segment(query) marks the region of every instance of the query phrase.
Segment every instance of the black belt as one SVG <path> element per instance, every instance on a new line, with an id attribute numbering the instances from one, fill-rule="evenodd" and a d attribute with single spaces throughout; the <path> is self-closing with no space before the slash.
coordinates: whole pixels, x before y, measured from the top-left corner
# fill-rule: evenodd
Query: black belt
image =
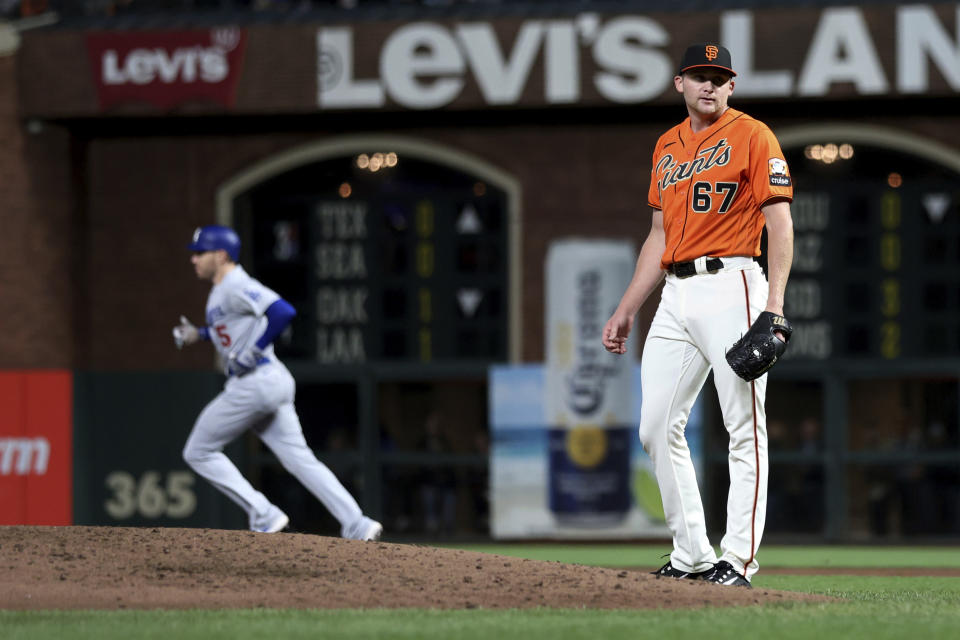
<path id="1" fill-rule="evenodd" d="M 680 278 L 686 278 L 697 274 L 695 262 L 690 260 L 689 262 L 673 263 L 668 266 L 668 271 Z M 706 268 L 708 273 L 715 273 L 723 268 L 723 261 L 719 258 L 708 258 L 705 263 Z"/>

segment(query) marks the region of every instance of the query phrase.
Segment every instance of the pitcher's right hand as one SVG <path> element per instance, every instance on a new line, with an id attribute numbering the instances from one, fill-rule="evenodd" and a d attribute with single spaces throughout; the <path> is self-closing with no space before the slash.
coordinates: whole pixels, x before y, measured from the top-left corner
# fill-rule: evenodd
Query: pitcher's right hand
<path id="1" fill-rule="evenodd" d="M 613 316 L 609 319 L 603 329 L 602 340 L 604 346 L 607 351 L 617 354 L 622 354 L 626 353 L 627 347 L 626 342 L 632 328 L 634 317 L 615 312 Z"/>

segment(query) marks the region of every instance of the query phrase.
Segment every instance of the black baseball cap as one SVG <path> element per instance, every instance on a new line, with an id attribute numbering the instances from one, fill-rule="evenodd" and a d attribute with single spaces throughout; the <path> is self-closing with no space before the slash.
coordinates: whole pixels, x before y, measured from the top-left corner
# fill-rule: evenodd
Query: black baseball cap
<path id="1" fill-rule="evenodd" d="M 679 70 L 680 75 L 692 68 L 701 67 L 712 67 L 726 72 L 733 76 L 737 76 L 732 67 L 731 56 L 729 50 L 716 43 L 707 42 L 694 44 L 687 48 L 682 59 Z"/>

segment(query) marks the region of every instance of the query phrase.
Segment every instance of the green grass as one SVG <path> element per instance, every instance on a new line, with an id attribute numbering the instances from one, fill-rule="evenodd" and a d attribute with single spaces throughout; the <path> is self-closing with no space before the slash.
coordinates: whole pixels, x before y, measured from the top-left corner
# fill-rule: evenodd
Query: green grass
<path id="1" fill-rule="evenodd" d="M 757 557 L 761 567 L 864 568 L 960 568 L 960 546 L 898 547 L 816 546 L 811 547 L 762 546 Z M 583 545 L 549 544 L 539 546 L 486 544 L 456 547 L 482 552 L 539 560 L 568 562 L 609 567 L 658 567 L 666 561 L 660 556 L 670 551 L 670 544 L 651 545 L 613 543 L 601 545 Z"/>
<path id="2" fill-rule="evenodd" d="M 371 610 L 308 611 L 280 610 L 209 611 L 29 612 L 0 611 L 0 640 L 70 639 L 127 640 L 138 638 L 291 640 L 297 638 L 369 638 L 441 640 L 463 640 L 496 638 L 621 640 L 651 637 L 737 639 L 748 637 L 883 640 L 889 638 L 919 638 L 927 640 L 956 637 L 960 624 L 960 578 L 765 574 L 761 571 L 754 579 L 755 588 L 791 590 L 823 594 L 843 599 L 829 604 L 786 603 L 745 608 L 635 611 L 559 610 L 548 609 L 499 611 Z M 765 549 L 765 566 L 862 567 L 956 567 L 960 561 L 960 548 L 769 547 Z M 656 563 L 661 546 L 619 545 L 575 545 L 511 546 L 487 545 L 474 549 L 521 557 L 613 566 L 649 566 Z"/>

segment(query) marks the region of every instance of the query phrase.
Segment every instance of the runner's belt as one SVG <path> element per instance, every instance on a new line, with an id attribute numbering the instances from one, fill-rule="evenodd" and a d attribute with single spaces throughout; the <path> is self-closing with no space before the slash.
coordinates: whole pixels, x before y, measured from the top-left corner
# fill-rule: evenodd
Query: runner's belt
<path id="1" fill-rule="evenodd" d="M 264 356 L 259 358 L 255 366 L 242 373 L 238 374 L 229 374 L 228 378 L 229 377 L 243 377 L 252 372 L 258 367 L 262 365 L 270 363 L 271 361 L 268 357 Z"/>

